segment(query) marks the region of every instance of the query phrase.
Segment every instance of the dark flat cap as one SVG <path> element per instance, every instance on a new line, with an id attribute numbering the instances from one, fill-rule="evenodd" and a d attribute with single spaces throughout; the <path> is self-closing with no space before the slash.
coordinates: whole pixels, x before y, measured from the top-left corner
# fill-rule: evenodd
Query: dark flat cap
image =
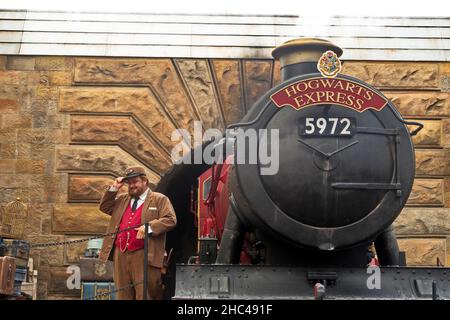
<path id="1" fill-rule="evenodd" d="M 139 166 L 134 166 L 136 167 L 129 167 L 125 172 L 124 180 L 140 176 L 146 176 L 145 170 L 144 168 Z"/>

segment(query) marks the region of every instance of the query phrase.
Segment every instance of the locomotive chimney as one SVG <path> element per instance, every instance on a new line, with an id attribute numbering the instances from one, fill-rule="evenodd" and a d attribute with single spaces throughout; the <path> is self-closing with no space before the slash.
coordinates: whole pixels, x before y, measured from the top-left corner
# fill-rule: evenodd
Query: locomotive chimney
<path id="1" fill-rule="evenodd" d="M 315 38 L 300 38 L 296 39 L 290 40 L 275 48 L 272 52 L 273 57 L 280 60 L 281 68 L 281 80 L 284 81 L 293 77 L 305 74 L 314 73 L 318 72 L 317 65 L 318 61 L 322 54 L 328 50 L 335 52 L 338 56 L 342 56 L 343 50 L 331 42 L 326 40 Z"/>

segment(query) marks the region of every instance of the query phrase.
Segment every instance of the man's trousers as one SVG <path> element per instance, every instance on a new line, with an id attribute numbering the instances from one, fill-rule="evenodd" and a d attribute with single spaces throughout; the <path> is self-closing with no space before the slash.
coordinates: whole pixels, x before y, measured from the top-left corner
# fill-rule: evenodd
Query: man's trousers
<path id="1" fill-rule="evenodd" d="M 127 249 L 123 254 L 117 246 L 114 250 L 114 256 L 113 260 L 114 264 L 114 278 L 115 288 L 117 289 L 134 284 L 136 285 L 128 289 L 116 292 L 116 300 L 143 300 L 143 289 L 144 267 L 144 250 L 128 251 Z M 150 300 L 158 300 L 162 298 L 163 292 L 160 269 L 149 265 L 148 268 L 148 293 L 147 298 Z"/>

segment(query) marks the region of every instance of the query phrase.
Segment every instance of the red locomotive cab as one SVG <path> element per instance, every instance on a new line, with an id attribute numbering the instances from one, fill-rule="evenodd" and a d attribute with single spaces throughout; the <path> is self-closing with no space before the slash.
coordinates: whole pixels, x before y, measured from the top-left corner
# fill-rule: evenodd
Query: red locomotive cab
<path id="1" fill-rule="evenodd" d="M 222 168 L 218 165 L 214 165 L 199 176 L 198 181 L 199 188 L 198 193 L 198 206 L 197 210 L 198 234 L 198 238 L 207 237 L 220 239 L 222 234 L 226 217 L 226 212 L 228 208 L 228 203 L 226 194 L 227 190 L 226 179 L 226 173 L 228 170 L 228 166 L 226 163 Z M 215 176 L 217 170 L 225 171 L 225 175 Z"/>
<path id="2" fill-rule="evenodd" d="M 197 218 L 197 250 L 201 256 L 204 249 L 201 248 L 201 242 L 205 240 L 211 242 L 213 238 L 219 248 L 229 207 L 228 178 L 228 173 L 232 165 L 233 155 L 229 155 L 224 164 L 215 164 L 198 177 L 198 195 L 196 212 Z M 250 256 L 243 250 L 241 254 L 240 264 L 250 264 Z M 214 261 L 209 262 L 214 263 Z"/>

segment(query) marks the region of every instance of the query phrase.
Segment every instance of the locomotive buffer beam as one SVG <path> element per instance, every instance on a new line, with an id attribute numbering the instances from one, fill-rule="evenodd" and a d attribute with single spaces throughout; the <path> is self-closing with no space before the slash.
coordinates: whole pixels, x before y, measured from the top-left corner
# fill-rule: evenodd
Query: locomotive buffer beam
<path id="1" fill-rule="evenodd" d="M 306 267 L 266 265 L 199 265 L 179 264 L 176 268 L 176 286 L 174 299 L 311 299 L 315 299 L 315 286 L 319 283 L 326 286 L 326 293 L 323 299 L 371 299 L 424 300 L 441 299 L 450 300 L 450 268 L 438 267 L 353 267 L 319 268 L 315 269 Z"/>

